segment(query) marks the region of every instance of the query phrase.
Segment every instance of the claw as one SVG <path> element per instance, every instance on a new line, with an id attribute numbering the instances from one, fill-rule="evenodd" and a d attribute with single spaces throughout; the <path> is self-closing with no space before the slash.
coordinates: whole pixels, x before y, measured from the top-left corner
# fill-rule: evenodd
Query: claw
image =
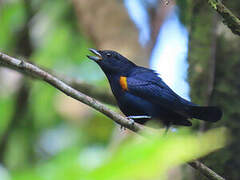
<path id="1" fill-rule="evenodd" d="M 127 129 L 125 127 L 121 125 L 120 127 L 120 131 L 125 131 Z"/>
<path id="2" fill-rule="evenodd" d="M 129 120 L 132 126 L 133 126 L 135 122 L 134 121 L 134 120 L 129 118 Z"/>
<path id="3" fill-rule="evenodd" d="M 133 126 L 135 122 L 134 121 L 134 120 L 128 117 L 127 118 L 132 126 Z M 123 131 L 127 129 L 125 127 L 121 125 L 120 128 L 121 131 Z"/>

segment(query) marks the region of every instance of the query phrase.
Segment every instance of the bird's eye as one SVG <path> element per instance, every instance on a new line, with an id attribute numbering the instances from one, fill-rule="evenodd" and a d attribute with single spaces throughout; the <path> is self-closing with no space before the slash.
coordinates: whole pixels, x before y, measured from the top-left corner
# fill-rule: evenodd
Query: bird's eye
<path id="1" fill-rule="evenodd" d="M 111 54 L 109 53 L 106 54 L 107 57 L 111 57 Z"/>

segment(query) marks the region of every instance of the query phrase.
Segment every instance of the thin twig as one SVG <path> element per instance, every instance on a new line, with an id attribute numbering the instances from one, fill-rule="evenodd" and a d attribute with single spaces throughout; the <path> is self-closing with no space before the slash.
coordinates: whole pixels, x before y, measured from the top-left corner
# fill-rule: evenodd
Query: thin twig
<path id="1" fill-rule="evenodd" d="M 224 178 L 217 174 L 212 170 L 200 162 L 196 160 L 196 161 L 191 162 L 187 163 L 194 168 L 199 170 L 198 171 L 206 176 L 207 178 L 215 180 L 225 180 Z"/>
<path id="2" fill-rule="evenodd" d="M 104 114 L 113 120 L 117 123 L 133 131 L 133 132 L 137 132 L 141 130 L 143 130 L 143 126 L 140 125 L 136 123 L 132 124 L 128 119 L 111 110 L 104 105 L 98 101 L 74 89 L 62 81 L 52 75 L 48 73 L 36 66 L 22 60 L 17 59 L 9 56 L 0 52 L 0 64 L 27 74 L 31 76 L 36 78 L 41 79 L 58 89 L 67 95 L 81 102 L 86 104 L 100 112 Z M 205 176 L 212 180 L 224 180 L 224 178 L 223 178 L 203 164 L 198 161 L 194 161 L 189 163 L 188 164 L 197 170 Z"/>
<path id="3" fill-rule="evenodd" d="M 225 24 L 230 28 L 233 33 L 239 35 L 240 37 L 240 19 L 231 12 L 221 1 L 222 0 L 207 0 L 211 7 L 219 13 L 222 17 L 224 19 L 223 22 Z"/>

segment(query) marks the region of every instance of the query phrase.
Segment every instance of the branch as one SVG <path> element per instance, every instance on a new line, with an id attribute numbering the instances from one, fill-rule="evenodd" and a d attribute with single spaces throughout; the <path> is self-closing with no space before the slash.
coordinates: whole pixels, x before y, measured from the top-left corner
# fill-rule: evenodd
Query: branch
<path id="1" fill-rule="evenodd" d="M 222 0 L 207 0 L 211 7 L 219 13 L 223 18 L 224 19 L 223 22 L 225 24 L 230 28 L 233 33 L 239 35 L 240 37 L 240 19 L 231 12 L 221 1 Z"/>
<path id="2" fill-rule="evenodd" d="M 104 114 L 117 123 L 137 133 L 139 131 L 144 129 L 144 127 L 136 123 L 132 124 L 128 119 L 111 110 L 104 105 L 98 101 L 74 89 L 65 83 L 54 76 L 50 74 L 36 66 L 22 60 L 17 59 L 9 56 L 0 52 L 0 65 L 6 66 L 10 68 L 27 74 L 33 77 L 35 77 L 44 81 L 58 89 L 67 95 L 83 103 L 88 105 L 98 111 Z M 188 163 L 188 164 L 210 179 L 213 180 L 224 180 L 224 178 L 223 178 L 203 164 L 198 161 L 194 161 L 190 163 Z"/>
<path id="3" fill-rule="evenodd" d="M 103 89 L 100 90 L 100 89 L 93 85 L 77 79 L 75 78 L 71 78 L 61 75 L 63 74 L 56 73 L 48 69 L 41 67 L 41 69 L 49 74 L 51 74 L 56 77 L 56 78 L 61 80 L 75 89 L 81 92 L 98 100 L 109 105 L 117 106 L 116 100 L 115 100 L 113 96 L 110 92 L 109 90 Z M 11 68 L 19 72 L 26 74 L 26 72 L 15 68 L 13 67 Z M 39 77 L 32 75 L 34 74 L 27 74 L 33 78 L 34 78 L 38 79 Z M 5 66 L 7 65 L 2 64 Z"/>
<path id="4" fill-rule="evenodd" d="M 36 66 L 25 61 L 14 58 L 11 57 L 0 52 L 0 65 L 6 66 L 12 69 L 14 69 L 20 72 L 22 72 L 31 76 L 42 80 L 50 84 L 64 93 L 69 96 L 84 103 L 97 110 L 109 117 L 117 123 L 135 132 L 140 131 L 141 127 L 135 123 L 134 125 L 126 118 L 114 112 L 98 101 L 74 89 L 65 83 L 54 76 L 50 74 Z"/>
<path id="5" fill-rule="evenodd" d="M 112 94 L 107 90 L 99 90 L 99 88 L 96 88 L 96 86 L 72 78 L 72 79 L 64 77 L 62 78 L 61 79 L 75 89 L 87 95 L 97 99 L 98 100 L 107 104 L 116 106 L 117 104 Z"/>
<path id="6" fill-rule="evenodd" d="M 197 161 L 189 162 L 188 164 L 199 171 L 201 174 L 205 175 L 208 179 L 217 180 L 225 180 L 225 179 L 206 166 L 200 162 L 196 160 Z"/>

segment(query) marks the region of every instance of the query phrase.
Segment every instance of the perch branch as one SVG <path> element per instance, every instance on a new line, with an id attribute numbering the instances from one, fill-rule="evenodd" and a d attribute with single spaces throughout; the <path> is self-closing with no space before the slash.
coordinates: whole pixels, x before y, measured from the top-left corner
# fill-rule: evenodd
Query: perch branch
<path id="1" fill-rule="evenodd" d="M 18 71 L 27 74 L 31 76 L 42 80 L 50 84 L 64 93 L 69 96 L 83 103 L 88 105 L 104 114 L 112 119 L 117 123 L 135 132 L 139 131 L 142 128 L 136 124 L 132 124 L 128 119 L 116 113 L 108 108 L 98 101 L 74 89 L 65 83 L 49 73 L 34 65 L 23 60 L 16 59 L 9 56 L 0 52 L 0 65 L 2 65 Z"/>
<path id="2" fill-rule="evenodd" d="M 14 58 L 0 52 L 0 65 L 6 66 L 7 67 L 24 73 L 42 80 L 53 86 L 61 91 L 67 95 L 85 104 L 86 104 L 100 112 L 104 114 L 113 120 L 117 123 L 137 133 L 139 131 L 143 129 L 144 128 L 140 125 L 136 123 L 132 124 L 128 119 L 111 110 L 104 105 L 98 101 L 74 89 L 65 83 L 49 73 L 36 66 L 25 61 Z M 224 180 L 224 178 L 223 178 L 203 164 L 198 161 L 194 161 L 189 163 L 188 164 L 200 172 L 205 176 L 212 180 Z"/>
<path id="3" fill-rule="evenodd" d="M 107 90 L 99 90 L 99 88 L 96 88 L 96 86 L 84 82 L 79 80 L 63 77 L 64 78 L 59 78 L 61 79 L 75 89 L 87 95 L 97 99 L 98 100 L 102 102 L 107 104 L 116 106 L 117 104 L 112 94 Z M 57 77 L 59 77 L 58 75 Z"/>

